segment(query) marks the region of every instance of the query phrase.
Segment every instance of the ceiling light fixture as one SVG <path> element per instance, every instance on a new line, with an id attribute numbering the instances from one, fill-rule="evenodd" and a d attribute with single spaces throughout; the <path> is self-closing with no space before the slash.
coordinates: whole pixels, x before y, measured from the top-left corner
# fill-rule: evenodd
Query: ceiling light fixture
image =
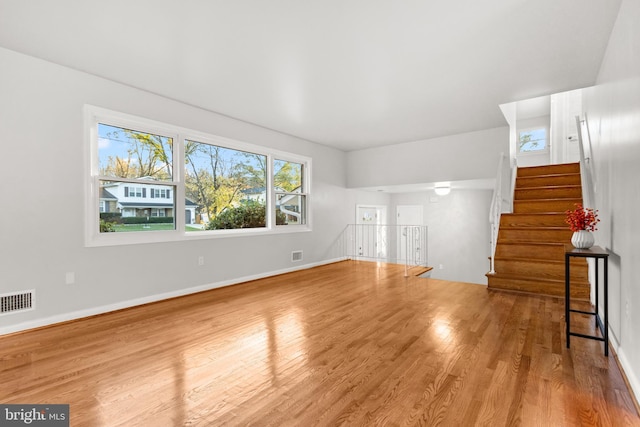
<path id="1" fill-rule="evenodd" d="M 450 186 L 436 186 L 434 190 L 437 195 L 444 196 L 449 194 L 451 190 Z"/>

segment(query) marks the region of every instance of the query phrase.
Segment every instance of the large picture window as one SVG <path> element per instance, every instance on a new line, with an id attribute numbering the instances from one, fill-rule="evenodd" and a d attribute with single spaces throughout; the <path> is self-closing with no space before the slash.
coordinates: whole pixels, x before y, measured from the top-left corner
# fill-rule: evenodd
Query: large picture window
<path id="1" fill-rule="evenodd" d="M 176 203 L 171 199 L 161 201 L 152 199 L 155 192 L 174 193 L 176 184 L 173 179 L 173 158 L 174 138 L 149 132 L 139 129 L 131 129 L 100 122 L 97 125 L 97 149 L 99 197 L 98 203 L 100 207 L 99 233 L 118 232 L 141 232 L 175 230 L 174 213 Z"/>
<path id="2" fill-rule="evenodd" d="M 102 245 L 153 242 L 205 237 L 227 236 L 234 234 L 304 231 L 309 229 L 309 200 L 311 159 L 213 135 L 209 135 L 124 114 L 88 106 L 86 110 L 90 178 L 87 194 L 87 245 Z"/>
<path id="3" fill-rule="evenodd" d="M 199 222 L 204 230 L 259 228 L 267 227 L 267 156 L 260 154 L 223 147 L 197 141 L 185 140 L 185 184 L 187 197 L 196 202 L 198 207 Z M 188 230 L 197 230 L 196 227 Z"/>

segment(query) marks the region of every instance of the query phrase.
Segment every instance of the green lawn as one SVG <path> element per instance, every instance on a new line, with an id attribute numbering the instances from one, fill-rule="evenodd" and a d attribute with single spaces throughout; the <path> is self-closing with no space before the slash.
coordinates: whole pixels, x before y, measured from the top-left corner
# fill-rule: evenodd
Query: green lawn
<path id="1" fill-rule="evenodd" d="M 175 228 L 173 224 L 119 224 L 114 226 L 116 232 L 121 232 L 144 231 L 155 231 L 174 230 Z"/>

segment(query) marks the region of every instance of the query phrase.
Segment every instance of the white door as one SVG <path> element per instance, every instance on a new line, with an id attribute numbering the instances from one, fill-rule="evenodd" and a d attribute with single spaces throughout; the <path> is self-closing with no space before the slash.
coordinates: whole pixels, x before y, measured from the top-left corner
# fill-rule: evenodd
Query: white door
<path id="1" fill-rule="evenodd" d="M 397 230 L 399 235 L 397 239 L 398 244 L 397 253 L 399 263 L 412 263 L 410 258 L 413 257 L 416 251 L 420 251 L 420 246 L 416 247 L 416 243 L 419 242 L 420 236 L 419 237 L 420 228 L 410 226 L 423 226 L 423 205 L 398 205 L 396 215 Z"/>
<path id="2" fill-rule="evenodd" d="M 355 242 L 356 256 L 371 259 L 385 259 L 387 256 L 387 232 L 386 217 L 387 207 L 374 205 L 357 205 L 356 210 L 356 225 Z"/>

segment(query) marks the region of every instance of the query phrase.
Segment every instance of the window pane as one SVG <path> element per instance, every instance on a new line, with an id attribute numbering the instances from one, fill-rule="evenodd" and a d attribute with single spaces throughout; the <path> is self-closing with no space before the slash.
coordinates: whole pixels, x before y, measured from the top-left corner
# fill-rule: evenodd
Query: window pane
<path id="1" fill-rule="evenodd" d="M 276 205 L 275 209 L 276 219 L 276 225 L 297 225 L 306 223 L 306 212 L 305 205 L 306 197 L 297 193 L 304 193 L 303 170 L 303 164 L 282 160 L 274 160 L 274 184 L 276 196 Z"/>
<path id="2" fill-rule="evenodd" d="M 266 168 L 267 156 L 188 140 L 185 143 L 185 188 L 187 199 L 186 231 L 194 231 L 208 229 L 230 229 L 266 227 Z"/>
<path id="3" fill-rule="evenodd" d="M 115 232 L 150 231 L 175 230 L 175 223 L 174 219 L 175 205 L 174 199 L 155 198 L 156 190 L 168 192 L 175 194 L 174 186 L 163 185 L 158 183 L 142 184 L 133 184 L 125 182 L 101 180 L 99 197 L 100 209 L 100 233 Z"/>
<path id="4" fill-rule="evenodd" d="M 305 195 L 276 193 L 276 225 L 297 225 L 306 224 L 306 211 L 305 207 L 306 197 Z"/>
<path id="5" fill-rule="evenodd" d="M 546 129 L 543 128 L 524 132 L 520 132 L 519 137 L 519 143 L 520 151 L 523 152 L 540 151 L 546 149 Z"/>
<path id="6" fill-rule="evenodd" d="M 98 141 L 99 175 L 117 178 L 150 178 L 155 180 L 172 181 L 172 159 L 173 139 L 168 137 L 98 123 Z"/>
<path id="7" fill-rule="evenodd" d="M 303 166 L 302 164 L 281 160 L 274 160 L 274 184 L 276 192 L 294 192 L 298 193 L 302 192 L 302 186 Z"/>

